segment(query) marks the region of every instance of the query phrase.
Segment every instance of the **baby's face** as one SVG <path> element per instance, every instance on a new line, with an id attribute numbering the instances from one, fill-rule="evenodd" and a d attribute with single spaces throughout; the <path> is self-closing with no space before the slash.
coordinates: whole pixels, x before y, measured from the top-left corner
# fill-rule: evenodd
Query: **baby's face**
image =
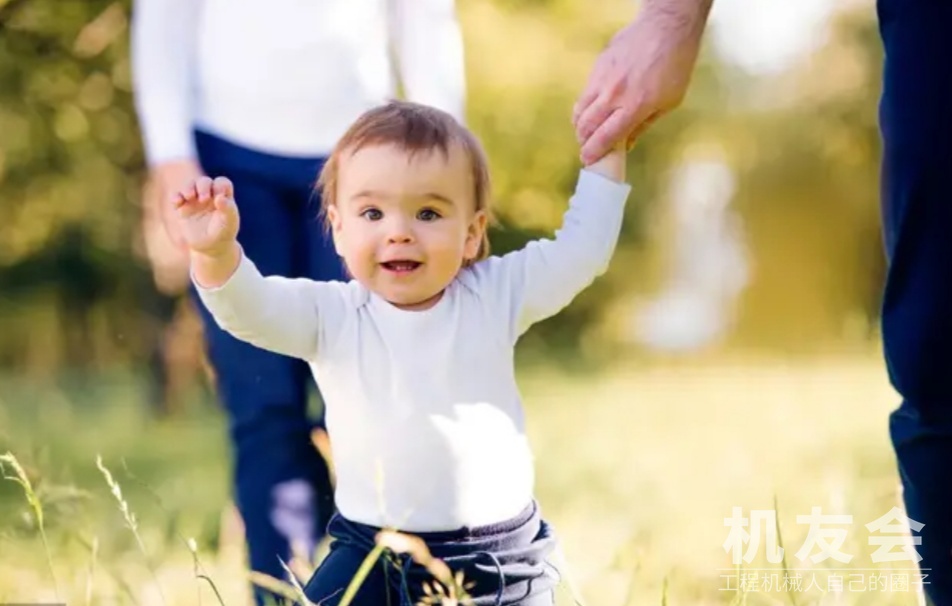
<path id="1" fill-rule="evenodd" d="M 465 152 L 457 146 L 452 147 L 447 158 L 438 150 L 411 155 L 393 144 L 364 147 L 352 155 L 343 156 L 339 167 L 336 204 L 328 209 L 336 247 L 354 278 L 391 303 L 404 309 L 427 309 L 437 302 L 446 286 L 455 278 L 464 261 L 477 255 L 486 225 L 486 214 L 475 209 L 473 174 Z"/>

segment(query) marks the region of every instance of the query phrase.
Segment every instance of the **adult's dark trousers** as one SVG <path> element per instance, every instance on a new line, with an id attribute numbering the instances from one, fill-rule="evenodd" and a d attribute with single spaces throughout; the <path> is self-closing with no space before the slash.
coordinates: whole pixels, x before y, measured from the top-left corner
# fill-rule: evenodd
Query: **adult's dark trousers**
<path id="1" fill-rule="evenodd" d="M 886 362 L 891 383 L 901 396 L 901 405 L 891 414 L 889 427 L 903 487 L 903 497 L 914 537 L 921 537 L 921 544 L 914 546 L 920 556 L 926 596 L 937 606 L 952 606 L 952 187 L 952 0 L 878 0 L 878 14 L 885 55 L 880 115 L 883 142 L 882 187 L 882 219 L 888 266 L 882 313 L 882 328 Z"/>

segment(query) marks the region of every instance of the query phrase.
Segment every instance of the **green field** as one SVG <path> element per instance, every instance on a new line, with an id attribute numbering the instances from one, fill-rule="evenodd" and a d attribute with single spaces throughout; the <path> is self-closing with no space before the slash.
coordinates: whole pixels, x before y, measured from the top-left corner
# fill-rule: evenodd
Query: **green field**
<path id="1" fill-rule="evenodd" d="M 866 525 L 902 503 L 887 427 L 887 414 L 897 403 L 877 355 L 786 363 L 758 360 L 647 366 L 630 362 L 604 374 L 568 376 L 552 370 L 525 370 L 520 378 L 528 409 L 529 431 L 537 453 L 538 494 L 544 513 L 562 537 L 569 573 L 586 604 L 612 606 L 631 604 L 826 604 L 916 605 L 915 589 L 901 586 L 918 580 L 909 562 L 873 563 Z M 57 595 L 69 604 L 218 604 L 207 582 L 197 579 L 187 540 L 194 537 L 201 566 L 229 606 L 247 604 L 240 530 L 228 505 L 228 462 L 221 415 L 199 395 L 181 418 L 159 422 L 149 416 L 140 384 L 123 374 L 41 387 L 21 379 L 0 378 L 0 453 L 11 451 L 23 465 L 41 498 L 52 572 L 34 516 L 20 487 L 12 481 L 0 485 L 0 603 L 52 601 Z M 732 508 L 772 510 L 776 496 L 788 575 L 799 575 L 802 585 L 770 592 L 784 580 L 783 565 L 767 562 L 764 542 L 741 573 L 751 590 L 739 594 L 737 572 L 725 547 Z M 853 555 L 851 562 L 798 560 L 797 554 L 807 536 L 807 526 L 796 521 L 813 509 L 853 516 L 847 532 L 841 552 Z M 141 544 L 129 528 L 96 462 L 97 454 L 116 479 L 136 519 Z M 842 592 L 833 591 L 837 577 L 842 579 Z"/>

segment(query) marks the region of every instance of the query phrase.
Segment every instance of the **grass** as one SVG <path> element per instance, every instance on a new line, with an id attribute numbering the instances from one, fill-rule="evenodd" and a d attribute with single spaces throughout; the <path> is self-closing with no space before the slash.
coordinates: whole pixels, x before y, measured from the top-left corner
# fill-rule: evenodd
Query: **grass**
<path id="1" fill-rule="evenodd" d="M 543 511 L 561 538 L 567 578 L 589 605 L 625 606 L 634 604 L 701 605 L 916 605 L 914 589 L 858 590 L 859 573 L 868 587 L 874 567 L 906 568 L 893 575 L 915 581 L 910 562 L 872 563 L 866 526 L 902 502 L 885 420 L 896 401 L 877 356 L 785 362 L 760 359 L 656 365 L 624 364 L 601 376 L 567 376 L 537 367 L 523 372 L 520 383 L 527 403 L 528 430 L 537 455 L 537 492 Z M 23 467 L 21 476 L 6 460 L 4 472 L 21 480 L 0 484 L 0 603 L 63 600 L 71 604 L 246 605 L 247 581 L 240 538 L 227 502 L 229 468 L 222 416 L 198 396 L 182 417 L 158 423 L 149 416 L 140 384 L 127 374 L 43 387 L 22 379 L 0 378 L 0 454 L 10 451 Z M 775 527 L 785 549 L 782 563 L 768 563 L 763 541 L 754 560 L 735 564 L 724 547 L 733 506 L 748 516 L 755 510 L 777 510 Z M 824 514 L 852 514 L 841 550 L 854 556 L 850 563 L 799 559 L 809 526 L 796 522 L 818 505 Z M 783 579 L 785 569 L 803 584 L 765 588 L 768 579 Z M 827 590 L 838 575 L 844 580 L 841 593 Z M 568 589 L 563 590 L 559 604 L 572 604 Z"/>

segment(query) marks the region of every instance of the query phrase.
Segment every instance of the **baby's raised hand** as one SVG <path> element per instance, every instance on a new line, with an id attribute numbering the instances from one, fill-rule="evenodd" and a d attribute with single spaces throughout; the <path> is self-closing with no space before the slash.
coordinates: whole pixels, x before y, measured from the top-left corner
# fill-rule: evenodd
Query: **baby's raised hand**
<path id="1" fill-rule="evenodd" d="M 233 185 L 227 178 L 221 177 L 213 179 L 202 176 L 176 195 L 175 206 L 183 238 L 191 251 L 214 257 L 227 255 L 231 252 L 236 241 L 239 225 L 239 215 L 234 199 Z"/>

